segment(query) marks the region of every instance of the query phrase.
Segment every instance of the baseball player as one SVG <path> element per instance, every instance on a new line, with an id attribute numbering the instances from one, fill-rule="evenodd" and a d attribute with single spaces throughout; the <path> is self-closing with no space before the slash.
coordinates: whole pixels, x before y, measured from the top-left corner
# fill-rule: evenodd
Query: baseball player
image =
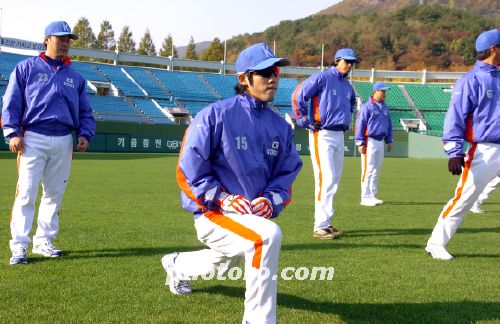
<path id="1" fill-rule="evenodd" d="M 389 88 L 382 82 L 376 82 L 373 86 L 373 94 L 365 104 L 361 106 L 357 116 L 355 132 L 355 139 L 358 151 L 361 155 L 361 205 L 373 207 L 379 204 L 383 204 L 383 201 L 375 197 L 378 187 L 378 181 L 384 156 L 384 142 L 387 143 L 387 151 L 391 152 L 393 139 L 392 135 L 392 126 L 389 109 L 385 103 L 386 92 Z"/>
<path id="2" fill-rule="evenodd" d="M 338 189 L 343 167 L 344 155 L 344 133 L 349 127 L 356 102 L 355 93 L 347 78 L 353 66 L 357 61 L 357 57 L 353 49 L 347 48 L 342 48 L 335 53 L 333 66 L 329 69 L 317 74 L 313 75 L 298 85 L 292 96 L 292 104 L 298 126 L 309 130 L 309 145 L 315 180 L 315 206 L 313 236 L 323 239 L 333 239 L 342 235 L 342 231 L 332 227 L 331 222 L 334 214 L 333 199 Z M 311 109 L 307 108 L 309 100 L 311 104 Z"/>
<path id="3" fill-rule="evenodd" d="M 488 183 L 487 185 L 474 204 L 470 210 L 473 213 L 482 213 L 486 212 L 481 208 L 482 203 L 488 198 L 491 193 L 497 189 L 500 185 L 500 176 L 498 176 Z"/>
<path id="4" fill-rule="evenodd" d="M 500 64 L 500 31 L 496 28 L 480 34 L 476 41 L 477 61 L 473 69 L 460 78 L 455 84 L 449 108 L 445 118 L 443 140 L 445 150 L 449 157 L 448 168 L 453 175 L 461 175 L 454 197 L 446 204 L 440 215 L 425 249 L 434 259 L 447 260 L 452 260 L 453 256 L 446 250 L 445 246 L 455 233 L 463 219 L 488 183 L 500 175 L 500 72 L 498 68 Z M 468 150 L 464 157 L 463 145 L 465 141 L 470 143 Z"/>
<path id="5" fill-rule="evenodd" d="M 20 62 L 11 74 L 3 101 L 2 120 L 4 137 L 8 139 L 10 151 L 18 153 L 18 180 L 14 204 L 12 209 L 10 226 L 12 238 L 9 243 L 12 253 L 10 264 L 27 263 L 27 248 L 31 240 L 29 236 L 34 216 L 35 202 L 41 181 L 43 192 L 38 213 L 38 226 L 33 239 L 33 253 L 40 254 L 46 257 L 58 257 L 62 255 L 62 251 L 56 248 L 52 243 L 56 238 L 59 228 L 59 211 L 69 176 L 73 151 L 73 141 L 72 132 L 76 130 L 78 149 L 85 152 L 95 132 L 95 122 L 86 92 L 86 80 L 71 67 L 68 53 L 72 39 L 78 39 L 65 21 L 55 21 L 46 26 L 44 42 L 47 50 L 39 55 Z"/>
<path id="6" fill-rule="evenodd" d="M 244 258 L 246 287 L 243 322 L 254 323 L 276 323 L 276 309 L 277 287 L 276 276 L 281 240 L 280 226 L 269 220 L 278 216 L 291 199 L 291 186 L 303 165 L 295 147 L 292 129 L 280 115 L 274 112 L 268 103 L 274 99 L 279 77 L 279 67 L 291 64 L 287 58 L 277 58 L 267 45 L 259 42 L 241 52 L 236 62 L 238 81 L 236 96 L 210 105 L 197 114 L 186 132 L 177 168 L 177 178 L 181 191 L 181 201 L 185 210 L 194 213 L 194 222 L 198 239 L 209 248 L 198 251 L 166 254 L 161 261 L 168 275 L 167 280 L 171 293 L 184 295 L 192 291 L 187 280 L 211 273 L 221 273 Z M 262 276 L 264 270 L 270 276 Z"/>

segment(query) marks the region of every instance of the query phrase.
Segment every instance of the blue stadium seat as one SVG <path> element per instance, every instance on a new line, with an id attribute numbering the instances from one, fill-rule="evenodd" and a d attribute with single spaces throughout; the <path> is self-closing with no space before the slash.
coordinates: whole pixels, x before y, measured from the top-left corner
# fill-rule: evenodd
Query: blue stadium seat
<path id="1" fill-rule="evenodd" d="M 174 71 L 172 72 L 155 69 L 151 71 L 163 85 L 167 89 L 171 92 L 176 99 L 190 101 L 209 102 L 213 102 L 221 99 L 212 92 L 199 73 L 187 72 L 178 72 Z"/>
<path id="2" fill-rule="evenodd" d="M 135 97 L 145 97 L 145 95 L 137 85 L 123 73 L 120 66 L 116 66 L 101 64 L 96 64 L 97 68 L 102 72 L 103 72 L 108 79 L 126 96 Z"/>
<path id="3" fill-rule="evenodd" d="M 108 121 L 128 121 L 138 123 L 150 123 L 146 116 L 141 112 L 136 110 L 125 100 L 121 97 L 105 96 L 101 96 L 89 95 L 89 100 L 93 109 L 96 114 L 97 119 Z"/>
<path id="4" fill-rule="evenodd" d="M 127 73 L 132 76 L 137 83 L 148 93 L 148 97 L 151 98 L 166 99 L 170 99 L 172 95 L 168 95 L 164 89 L 163 89 L 156 83 L 151 74 L 149 74 L 145 68 L 133 67 L 124 67 Z"/>
<path id="5" fill-rule="evenodd" d="M 234 75 L 230 75 L 210 74 L 206 73 L 202 75 L 212 87 L 222 98 L 226 99 L 234 96 L 235 92 L 234 88 L 237 83 L 237 77 Z"/>
<path id="6" fill-rule="evenodd" d="M 172 124 L 171 120 L 150 100 L 144 99 L 134 99 L 134 102 L 137 107 L 152 121 L 157 124 Z"/>

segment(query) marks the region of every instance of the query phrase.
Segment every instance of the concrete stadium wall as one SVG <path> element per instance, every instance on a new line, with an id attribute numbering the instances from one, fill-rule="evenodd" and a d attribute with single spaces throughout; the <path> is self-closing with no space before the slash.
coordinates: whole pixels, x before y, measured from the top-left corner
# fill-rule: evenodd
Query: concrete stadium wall
<path id="1" fill-rule="evenodd" d="M 141 124 L 118 122 L 97 122 L 96 134 L 88 151 L 91 152 L 129 152 L 152 153 L 178 153 L 180 149 L 185 130 L 187 126 L 181 125 Z M 386 156 L 401 157 L 408 157 L 408 135 L 404 132 L 395 132 L 394 137 L 393 152 L 386 152 Z M 295 141 L 298 152 L 302 155 L 309 155 L 308 131 L 301 129 L 295 129 Z M 351 130 L 345 133 L 345 156 L 359 156 L 355 145 L 354 134 Z M 3 135 L 0 135 L 0 150 L 8 150 L 8 147 L 3 139 Z"/>
<path id="2" fill-rule="evenodd" d="M 420 134 L 416 133 L 409 133 L 408 142 L 408 157 L 415 158 L 447 158 L 447 156 L 444 152 L 441 137 L 425 135 Z"/>

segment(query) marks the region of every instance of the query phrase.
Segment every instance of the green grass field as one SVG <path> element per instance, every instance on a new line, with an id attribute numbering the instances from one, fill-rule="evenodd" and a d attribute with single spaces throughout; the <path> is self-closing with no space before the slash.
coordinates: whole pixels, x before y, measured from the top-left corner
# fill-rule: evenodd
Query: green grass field
<path id="1" fill-rule="evenodd" d="M 277 220 L 283 232 L 283 243 L 279 268 L 324 266 L 336 268 L 332 281 L 278 281 L 278 322 L 326 323 L 357 322 L 500 322 L 500 193 L 496 191 L 483 206 L 487 213 L 480 215 L 469 214 L 447 249 L 457 258 L 450 262 L 436 261 L 425 254 L 424 247 L 442 207 L 452 194 L 458 179 L 447 172 L 446 160 L 385 159 L 378 195 L 386 204 L 372 208 L 359 206 L 360 158 L 346 158 L 340 189 L 336 197 L 334 225 L 344 230 L 346 235 L 339 240 L 321 241 L 312 237 L 313 209 L 313 178 L 309 157 L 304 157 L 304 167 L 295 184 L 293 202 Z M 243 311 L 244 281 L 194 281 L 194 293 L 188 296 L 173 296 L 164 284 L 165 276 L 160 260 L 165 253 L 203 248 L 196 238 L 192 217 L 181 209 L 175 177 L 176 155 L 105 154 L 89 153 L 76 155 L 60 218 L 61 231 L 55 245 L 65 251 L 65 256 L 58 259 L 48 259 L 30 254 L 28 265 L 9 266 L 9 218 L 17 177 L 15 155 L 10 153 L 0 153 L 0 306 L 0 322 L 180 322 L 241 322 Z"/>

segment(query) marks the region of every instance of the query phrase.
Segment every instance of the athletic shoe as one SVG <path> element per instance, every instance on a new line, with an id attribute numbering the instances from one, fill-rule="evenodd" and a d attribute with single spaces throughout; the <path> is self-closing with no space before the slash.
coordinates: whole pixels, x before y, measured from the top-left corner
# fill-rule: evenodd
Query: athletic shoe
<path id="1" fill-rule="evenodd" d="M 179 254 L 178 251 L 170 254 L 165 255 L 162 259 L 162 265 L 166 272 L 167 272 L 167 276 L 165 285 L 169 285 L 169 289 L 173 294 L 182 295 L 186 295 L 192 292 L 192 289 L 187 280 L 181 280 L 177 278 L 174 270 L 174 266 L 175 260 Z"/>
<path id="2" fill-rule="evenodd" d="M 444 246 L 432 244 L 428 244 L 425 249 L 425 251 L 435 259 L 441 260 L 445 260 L 447 261 L 455 259 L 452 255 L 448 253 Z"/>
<path id="3" fill-rule="evenodd" d="M 371 198 L 362 198 L 360 204 L 360 205 L 365 206 L 372 207 L 377 205 L 377 203 Z"/>
<path id="4" fill-rule="evenodd" d="M 481 206 L 475 203 L 474 204 L 470 210 L 472 213 L 479 214 L 486 212 L 479 207 Z"/>
<path id="5" fill-rule="evenodd" d="M 315 231 L 313 234 L 313 236 L 321 239 L 330 240 L 337 238 L 343 235 L 343 231 L 336 229 L 331 226 L 329 226 L 329 227 Z"/>
<path id="6" fill-rule="evenodd" d="M 59 257 L 63 255 L 62 251 L 58 249 L 49 242 L 33 246 L 32 252 L 36 254 L 38 254 L 42 255 L 46 257 Z"/>
<path id="7" fill-rule="evenodd" d="M 373 197 L 371 198 L 373 202 L 377 205 L 385 203 L 383 202 L 385 201 L 375 198 L 377 197 Z"/>
<path id="8" fill-rule="evenodd" d="M 27 262 L 27 248 L 23 246 L 16 246 L 12 251 L 12 256 L 10 259 L 10 265 L 19 264 L 26 264 Z"/>

